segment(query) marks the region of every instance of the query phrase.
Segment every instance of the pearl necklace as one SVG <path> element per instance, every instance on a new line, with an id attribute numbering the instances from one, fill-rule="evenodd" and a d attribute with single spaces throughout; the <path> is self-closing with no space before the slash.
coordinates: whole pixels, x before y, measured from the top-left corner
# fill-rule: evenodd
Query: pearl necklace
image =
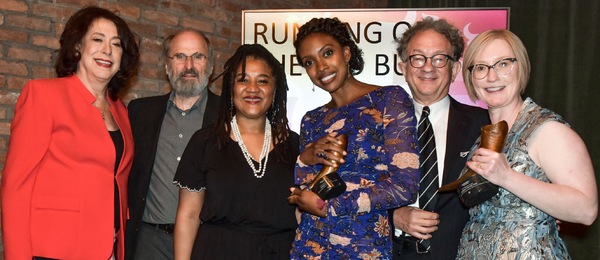
<path id="1" fill-rule="evenodd" d="M 236 116 L 233 116 L 231 123 L 231 128 L 234 136 L 237 142 L 240 147 L 245 158 L 247 162 L 253 171 L 255 178 L 262 178 L 265 174 L 271 142 L 271 130 L 270 121 L 266 118 L 265 127 L 265 133 L 260 158 L 258 161 L 258 169 L 255 168 L 253 160 L 244 143 L 237 123 Z M 265 160 L 263 165 L 262 161 L 263 157 Z"/>

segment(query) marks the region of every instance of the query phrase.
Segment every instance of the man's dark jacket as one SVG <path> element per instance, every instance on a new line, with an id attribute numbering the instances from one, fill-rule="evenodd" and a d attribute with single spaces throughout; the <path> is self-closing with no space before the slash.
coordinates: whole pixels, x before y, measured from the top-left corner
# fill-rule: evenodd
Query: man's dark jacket
<path id="1" fill-rule="evenodd" d="M 133 259 L 136 249 L 139 231 L 146 204 L 146 199 L 149 188 L 157 147 L 160 132 L 163 120 L 166 113 L 170 93 L 165 95 L 149 97 L 132 100 L 128 105 L 129 115 L 135 146 L 134 158 L 128 185 L 128 197 L 130 218 L 127 224 L 125 240 L 125 258 L 128 260 Z M 208 98 L 204 116 L 202 126 L 208 126 L 217 120 L 220 101 L 220 97 L 208 90 Z"/>
<path id="2" fill-rule="evenodd" d="M 489 114 L 482 108 L 470 106 L 462 104 L 450 97 L 450 101 L 447 132 L 447 137 L 442 185 L 450 183 L 457 179 L 466 163 L 467 154 L 481 133 L 481 127 L 490 123 Z M 455 259 L 463 228 L 469 219 L 468 210 L 460 201 L 456 192 L 446 192 L 437 194 L 434 211 L 438 213 L 440 222 L 436 231 L 432 233 L 432 237 L 430 240 L 431 252 L 427 254 L 422 254 L 398 255 L 399 245 L 395 239 L 394 246 L 393 259 L 397 260 L 404 259 Z"/>

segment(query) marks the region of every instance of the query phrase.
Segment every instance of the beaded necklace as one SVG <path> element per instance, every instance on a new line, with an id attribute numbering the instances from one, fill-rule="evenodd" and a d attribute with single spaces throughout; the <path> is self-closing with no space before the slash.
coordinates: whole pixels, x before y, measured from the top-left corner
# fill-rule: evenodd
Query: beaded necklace
<path id="1" fill-rule="evenodd" d="M 253 160 L 244 143 L 240 133 L 236 118 L 234 115 L 231 122 L 231 128 L 234 136 L 237 142 L 240 147 L 245 158 L 247 162 L 253 171 L 255 178 L 262 178 L 265 174 L 268 157 L 271 141 L 271 130 L 270 121 L 266 118 L 265 127 L 265 133 L 261 152 L 260 157 L 258 161 L 258 169 L 255 168 Z M 265 160 L 263 165 L 262 161 L 263 157 Z"/>

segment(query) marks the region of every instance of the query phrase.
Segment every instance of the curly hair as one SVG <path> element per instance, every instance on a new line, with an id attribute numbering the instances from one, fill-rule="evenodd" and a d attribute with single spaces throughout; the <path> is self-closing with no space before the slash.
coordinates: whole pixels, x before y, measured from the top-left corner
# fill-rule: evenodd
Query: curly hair
<path id="1" fill-rule="evenodd" d="M 400 38 L 396 39 L 397 47 L 397 52 L 403 62 L 406 62 L 408 58 L 406 53 L 408 45 L 414 36 L 420 32 L 428 30 L 432 30 L 444 36 L 451 45 L 452 51 L 452 57 L 454 61 L 458 61 L 462 56 L 464 49 L 464 40 L 459 30 L 444 19 L 435 20 L 430 17 L 425 17 L 424 19 L 416 23 L 403 33 Z"/>
<path id="2" fill-rule="evenodd" d="M 285 142 L 290 135 L 290 130 L 288 124 L 286 103 L 288 86 L 283 66 L 266 48 L 259 44 L 244 44 L 237 48 L 233 56 L 228 59 L 224 65 L 224 71 L 218 76 L 223 75 L 223 81 L 219 114 L 213 133 L 216 137 L 218 141 L 218 147 L 221 148 L 223 143 L 230 139 L 231 129 L 230 123 L 233 117 L 236 113 L 236 108 L 232 101 L 232 94 L 235 83 L 237 70 L 241 65 L 242 74 L 245 74 L 247 58 L 251 57 L 265 62 L 271 70 L 275 80 L 275 96 L 272 105 L 266 112 L 271 124 L 273 144 L 283 144 L 281 145 L 276 145 L 274 149 L 278 159 L 283 160 L 285 151 L 294 147 L 287 147 L 287 143 Z"/>
<path id="3" fill-rule="evenodd" d="M 316 33 L 320 33 L 328 35 L 334 39 L 343 47 L 350 47 L 351 57 L 349 64 L 352 75 L 357 75 L 361 73 L 364 67 L 363 52 L 357 45 L 352 38 L 350 33 L 348 24 L 341 21 L 336 17 L 332 18 L 314 18 L 300 27 L 295 40 L 293 43 L 296 51 L 296 57 L 301 65 L 302 63 L 299 53 L 300 46 L 309 35 Z"/>
<path id="4" fill-rule="evenodd" d="M 106 9 L 95 6 L 88 6 L 81 9 L 71 16 L 67 22 L 63 32 L 60 37 L 60 47 L 55 66 L 55 70 L 59 78 L 73 75 L 77 70 L 78 64 L 81 58 L 81 54 L 78 48 L 92 24 L 101 18 L 109 20 L 115 24 L 121 43 L 121 47 L 123 51 L 121 61 L 120 68 L 108 83 L 108 89 L 109 97 L 114 100 L 118 99 L 119 92 L 127 86 L 129 80 L 135 76 L 139 63 L 139 52 L 137 38 L 130 29 L 125 21 L 114 13 Z"/>

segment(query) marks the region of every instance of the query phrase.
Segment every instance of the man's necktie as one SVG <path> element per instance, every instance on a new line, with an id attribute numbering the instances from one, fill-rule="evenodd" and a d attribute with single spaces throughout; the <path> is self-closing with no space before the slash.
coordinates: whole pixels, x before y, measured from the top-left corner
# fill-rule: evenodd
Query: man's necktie
<path id="1" fill-rule="evenodd" d="M 421 175 L 419 197 L 419 207 L 428 211 L 433 211 L 435 204 L 433 199 L 436 194 L 439 187 L 436 148 L 433 128 L 429 119 L 430 110 L 427 106 L 423 108 L 421 118 L 418 125 L 418 139 L 420 147 L 420 165 Z"/>
<path id="2" fill-rule="evenodd" d="M 428 211 L 433 211 L 435 204 L 435 196 L 439 187 L 438 176 L 437 161 L 436 148 L 433 128 L 429 119 L 430 110 L 429 107 L 425 106 L 422 111 L 421 118 L 418 125 L 418 139 L 420 147 L 420 167 L 421 175 L 419 197 L 419 205 L 421 209 Z M 429 252 L 430 244 L 428 240 L 422 240 L 417 242 L 417 248 L 418 252 Z"/>

